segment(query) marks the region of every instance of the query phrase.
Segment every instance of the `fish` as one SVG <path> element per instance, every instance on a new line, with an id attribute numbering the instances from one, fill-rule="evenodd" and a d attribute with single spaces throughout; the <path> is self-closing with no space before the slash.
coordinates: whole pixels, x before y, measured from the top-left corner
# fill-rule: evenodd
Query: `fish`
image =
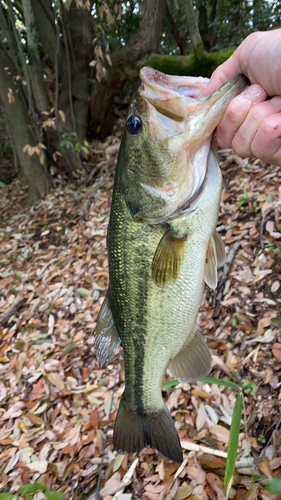
<path id="1" fill-rule="evenodd" d="M 121 144 L 116 169 L 107 239 L 109 266 L 109 286 L 97 319 L 94 346 L 97 360 L 102 368 L 122 344 L 124 358 L 125 385 L 114 426 L 113 444 L 118 453 L 139 452 L 147 446 L 152 446 L 170 460 L 181 463 L 183 456 L 179 438 L 170 413 L 163 400 L 162 393 L 163 380 L 168 366 L 172 376 L 182 382 L 189 382 L 205 376 L 211 371 L 212 363 L 211 356 L 196 320 L 202 300 L 205 282 L 213 290 L 217 285 L 217 267 L 223 264 L 225 257 L 224 243 L 216 231 L 222 187 L 222 178 L 213 141 L 213 133 L 230 101 L 246 87 L 247 81 L 243 74 L 233 78 L 208 97 L 203 96 L 209 79 L 200 77 L 171 76 L 145 66 L 140 72 L 141 84 L 129 107 L 125 131 Z"/>

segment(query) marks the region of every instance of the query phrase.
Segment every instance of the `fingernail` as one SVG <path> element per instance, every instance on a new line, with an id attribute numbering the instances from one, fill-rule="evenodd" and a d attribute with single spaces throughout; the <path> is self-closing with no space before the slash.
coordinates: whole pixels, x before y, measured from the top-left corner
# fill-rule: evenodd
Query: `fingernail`
<path id="1" fill-rule="evenodd" d="M 280 107 L 281 103 L 281 96 L 276 96 L 272 98 L 271 101 L 273 104 L 279 107 Z"/>
<path id="2" fill-rule="evenodd" d="M 266 96 L 265 92 L 262 87 L 261 87 L 257 85 L 251 85 L 242 92 L 241 95 L 254 102 L 258 102 L 262 99 L 260 98 L 266 98 Z"/>

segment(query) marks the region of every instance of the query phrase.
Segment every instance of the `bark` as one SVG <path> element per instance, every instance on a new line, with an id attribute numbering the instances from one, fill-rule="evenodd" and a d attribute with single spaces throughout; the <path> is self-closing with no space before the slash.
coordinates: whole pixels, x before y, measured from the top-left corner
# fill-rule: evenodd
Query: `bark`
<path id="1" fill-rule="evenodd" d="M 188 54 L 187 45 L 187 41 L 189 34 L 188 30 L 186 30 L 183 36 L 181 35 L 180 31 L 180 27 L 176 20 L 174 18 L 171 10 L 169 7 L 168 2 L 166 2 L 166 12 L 169 22 L 171 26 L 171 31 L 174 39 L 180 50 L 181 55 L 186 55 Z"/>
<path id="2" fill-rule="evenodd" d="M 78 8 L 74 0 L 67 12 L 64 6 L 64 2 L 60 2 L 60 18 L 55 20 L 51 0 L 32 0 L 36 22 L 44 51 L 50 57 L 56 76 L 55 108 L 56 112 L 56 121 L 59 140 L 55 141 L 54 134 L 52 134 L 52 144 L 56 143 L 56 150 L 60 152 L 65 163 L 66 170 L 71 171 L 80 167 L 80 159 L 69 149 L 62 148 L 60 144 L 63 132 L 76 132 L 80 143 L 84 141 L 86 137 L 87 124 L 89 105 L 88 90 L 89 64 L 92 58 L 92 41 L 91 32 L 92 28 L 91 11 L 85 8 Z M 61 119 L 59 111 L 63 111 L 66 120 Z M 62 36 L 59 36 L 60 30 Z"/>
<path id="3" fill-rule="evenodd" d="M 199 29 L 202 40 L 204 45 L 204 49 L 208 52 L 210 49 L 210 42 L 209 29 L 207 11 L 206 2 L 204 1 L 205 2 L 200 1 L 199 8 L 198 7 L 199 15 Z"/>
<path id="4" fill-rule="evenodd" d="M 88 89 L 89 81 L 89 64 L 92 58 L 92 38 L 91 34 L 92 24 L 91 15 L 89 10 L 85 8 L 77 8 L 75 2 L 72 2 L 70 9 L 66 12 L 63 6 L 65 23 L 66 30 L 68 27 L 68 37 L 70 38 L 69 49 L 70 76 L 69 70 L 61 60 L 63 67 L 61 91 L 59 102 L 61 109 L 67 109 L 67 99 L 69 103 L 69 97 L 70 91 L 73 105 L 73 109 L 75 124 L 75 128 L 78 138 L 81 143 L 85 140 L 89 105 Z M 68 74 L 71 78 L 71 86 L 70 88 L 67 80 Z M 67 67 L 67 56 L 65 62 Z"/>
<path id="5" fill-rule="evenodd" d="M 28 68 L 34 97 L 37 108 L 40 112 L 45 111 L 49 108 L 49 104 L 47 96 L 46 89 L 43 77 L 42 64 L 40 58 L 38 44 L 37 39 L 36 41 L 37 33 L 34 15 L 31 3 L 31 0 L 22 0 L 22 5 L 24 13 L 25 23 L 27 35 L 27 40 L 29 56 L 29 63 Z"/>
<path id="6" fill-rule="evenodd" d="M 144 0 L 142 19 L 137 33 L 131 38 L 127 44 L 116 51 L 111 56 L 112 65 L 106 67 L 106 75 L 101 82 L 96 82 L 94 86 L 91 98 L 91 108 L 92 126 L 93 132 L 96 137 L 104 138 L 111 132 L 114 121 L 114 115 L 113 110 L 115 97 L 123 87 L 125 83 L 135 81 L 138 77 L 139 70 L 145 63 L 148 59 L 150 54 L 158 51 L 162 29 L 162 23 L 165 10 L 165 2 L 162 0 Z"/>
<path id="7" fill-rule="evenodd" d="M 55 65 L 55 60 L 56 48 L 57 42 L 56 29 L 52 7 L 52 1 L 50 0 L 31 0 L 31 2 L 37 27 L 44 52 L 47 57 L 49 57 L 54 67 Z"/>
<path id="8" fill-rule="evenodd" d="M 218 25 L 215 21 L 217 10 L 217 6 L 218 0 L 212 0 L 211 10 L 210 17 L 210 47 L 211 47 L 215 46 L 217 41 Z"/>
<path id="9" fill-rule="evenodd" d="M 57 150 L 61 155 L 59 162 L 61 167 L 68 172 L 72 172 L 81 166 L 80 160 L 72 151 L 61 146 L 62 134 L 65 132 L 69 133 L 76 130 L 75 120 L 73 124 L 70 106 L 73 102 L 73 95 L 69 91 L 72 86 L 72 82 L 69 78 L 69 74 L 73 74 L 71 67 L 71 60 L 69 67 L 67 60 L 65 40 L 60 35 L 60 29 L 58 18 L 55 23 L 55 10 L 52 9 L 52 4 L 51 0 L 31 0 L 31 2 L 35 18 L 35 23 L 37 28 L 44 53 L 49 58 L 56 76 L 55 100 L 54 105 L 56 117 L 56 131 L 51 129 L 47 129 L 47 141 L 51 154 Z M 63 112 L 65 119 L 62 119 L 59 111 Z"/>
<path id="10" fill-rule="evenodd" d="M 23 152 L 23 148 L 28 144 L 34 147 L 39 143 L 32 134 L 28 118 L 28 114 L 25 102 L 22 98 L 22 94 L 20 88 L 15 85 L 14 74 L 12 70 L 10 61 L 4 52 L 0 49 L 0 95 L 9 125 L 9 129 L 14 141 L 17 156 L 21 167 L 28 184 L 29 192 L 28 203 L 33 203 L 35 200 L 43 198 L 48 192 L 51 184 L 51 179 L 46 167 L 45 162 L 43 166 L 39 161 L 39 157 L 36 153 L 31 156 Z M 11 89 L 12 91 L 7 93 L 7 89 Z M 3 68 L 10 68 L 8 71 Z"/>
<path id="11" fill-rule="evenodd" d="M 182 0 L 182 4 L 186 17 L 190 36 L 193 47 L 195 58 L 200 61 L 204 56 L 204 45 L 201 37 L 195 12 L 192 0 Z"/>

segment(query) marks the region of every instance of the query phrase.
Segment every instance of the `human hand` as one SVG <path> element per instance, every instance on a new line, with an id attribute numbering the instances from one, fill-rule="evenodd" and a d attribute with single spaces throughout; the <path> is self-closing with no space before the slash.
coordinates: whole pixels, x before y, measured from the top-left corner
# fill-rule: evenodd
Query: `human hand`
<path id="1" fill-rule="evenodd" d="M 257 32 L 248 36 L 229 59 L 215 70 L 204 93 L 208 96 L 220 86 L 231 78 L 240 73 L 244 73 L 249 79 L 252 85 L 231 101 L 220 124 L 217 128 L 217 142 L 222 147 L 232 147 L 239 155 L 249 157 L 255 156 L 267 162 L 281 166 L 281 39 L 281 29 L 268 32 Z M 268 95 L 272 99 L 266 100 Z"/>

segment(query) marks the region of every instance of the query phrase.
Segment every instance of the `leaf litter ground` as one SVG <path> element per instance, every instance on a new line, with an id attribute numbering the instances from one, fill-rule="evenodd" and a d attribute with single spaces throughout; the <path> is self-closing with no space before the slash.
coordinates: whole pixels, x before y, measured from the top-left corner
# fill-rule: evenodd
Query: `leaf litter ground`
<path id="1" fill-rule="evenodd" d="M 0 211 L 0 492 L 16 492 L 21 485 L 37 481 L 64 493 L 64 499 L 94 499 L 100 470 L 102 487 L 99 498 L 127 500 L 134 499 L 224 499 L 223 483 L 230 425 L 237 392 L 227 387 L 200 382 L 165 389 L 163 395 L 174 419 L 184 450 L 184 462 L 180 467 L 164 458 L 151 448 L 135 456 L 118 456 L 112 445 L 113 428 L 120 396 L 124 388 L 122 353 L 115 355 L 104 369 L 100 369 L 93 350 L 95 322 L 108 285 L 108 263 L 106 249 L 106 237 L 114 170 L 121 131 L 104 142 L 95 142 L 91 149 L 90 174 L 85 171 L 77 180 L 70 182 L 58 177 L 50 194 L 31 208 L 20 208 L 27 189 L 18 179 L 1 191 Z M 200 315 L 200 325 L 213 355 L 213 368 L 211 376 L 247 385 L 236 469 L 230 496 L 237 499 L 278 498 L 263 489 L 268 480 L 281 474 L 281 427 L 280 398 L 281 338 L 277 318 L 281 316 L 281 170 L 258 161 L 243 160 L 228 149 L 219 154 L 224 178 L 224 186 L 218 227 L 226 245 L 227 262 L 220 272 L 220 282 L 216 293 L 206 289 Z M 39 493 L 36 500 L 45 496 Z"/>

